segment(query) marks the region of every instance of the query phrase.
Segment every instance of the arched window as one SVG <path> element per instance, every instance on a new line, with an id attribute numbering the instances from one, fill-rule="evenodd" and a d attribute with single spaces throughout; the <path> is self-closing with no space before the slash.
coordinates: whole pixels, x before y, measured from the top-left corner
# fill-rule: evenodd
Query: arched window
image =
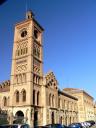
<path id="1" fill-rule="evenodd" d="M 38 84 L 38 76 L 36 76 L 36 84 Z"/>
<path id="2" fill-rule="evenodd" d="M 40 84 L 40 76 L 38 79 L 38 84 Z"/>
<path id="3" fill-rule="evenodd" d="M 61 105 L 61 101 L 59 97 L 58 102 L 58 106 L 60 109 Z"/>
<path id="4" fill-rule="evenodd" d="M 26 49 L 26 55 L 28 51 L 28 50 L 27 46 Z"/>
<path id="5" fill-rule="evenodd" d="M 7 106 L 7 98 L 5 97 L 3 98 L 4 104 L 4 106 Z"/>
<path id="6" fill-rule="evenodd" d="M 39 105 L 39 95 L 40 95 L 38 90 L 37 95 L 37 105 Z"/>
<path id="7" fill-rule="evenodd" d="M 9 106 L 10 102 L 10 97 L 8 97 L 7 102 L 7 106 Z"/>
<path id="8" fill-rule="evenodd" d="M 38 31 L 36 30 L 34 30 L 34 36 L 37 40 L 38 36 Z"/>
<path id="9" fill-rule="evenodd" d="M 21 48 L 21 56 L 23 54 L 23 50 Z"/>
<path id="10" fill-rule="evenodd" d="M 35 90 L 33 90 L 33 105 L 35 105 Z"/>
<path id="11" fill-rule="evenodd" d="M 39 78 L 38 76 L 37 83 L 38 85 L 39 83 Z"/>
<path id="12" fill-rule="evenodd" d="M 40 56 L 40 51 L 37 47 L 37 55 L 39 59 Z"/>
<path id="13" fill-rule="evenodd" d="M 22 92 L 22 101 L 25 102 L 26 100 L 26 91 L 24 89 Z"/>
<path id="14" fill-rule="evenodd" d="M 20 51 L 18 49 L 17 51 L 17 55 L 19 56 L 20 55 Z"/>
<path id="15" fill-rule="evenodd" d="M 16 83 L 18 83 L 19 82 L 18 75 L 16 75 Z"/>
<path id="16" fill-rule="evenodd" d="M 22 82 L 26 82 L 26 75 L 27 74 L 23 73 L 22 80 Z"/>
<path id="17" fill-rule="evenodd" d="M 54 94 L 52 97 L 52 105 L 54 108 Z"/>
<path id="18" fill-rule="evenodd" d="M 49 106 L 51 106 L 51 94 L 49 94 Z"/>
<path id="19" fill-rule="evenodd" d="M 36 57 L 36 48 L 35 46 L 33 52 Z"/>
<path id="20" fill-rule="evenodd" d="M 16 94 L 16 102 L 19 102 L 19 91 L 17 91 Z"/>
<path id="21" fill-rule="evenodd" d="M 19 81 L 21 84 L 22 80 L 22 74 L 20 74 L 19 77 Z"/>
<path id="22" fill-rule="evenodd" d="M 36 77 L 34 73 L 33 78 L 33 82 L 36 83 Z"/>

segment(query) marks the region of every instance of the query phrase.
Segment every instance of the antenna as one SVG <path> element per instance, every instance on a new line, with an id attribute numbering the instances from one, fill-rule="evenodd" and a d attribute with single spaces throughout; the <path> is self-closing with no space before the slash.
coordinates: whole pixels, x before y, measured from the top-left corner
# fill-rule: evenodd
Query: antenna
<path id="1" fill-rule="evenodd" d="M 29 0 L 29 6 L 30 4 L 29 8 L 31 9 L 32 1 L 33 0 Z"/>
<path id="2" fill-rule="evenodd" d="M 25 0 L 26 12 L 26 14 L 28 10 L 31 9 L 32 1 L 33 0 Z"/>
<path id="3" fill-rule="evenodd" d="M 25 0 L 26 8 L 26 14 L 28 9 L 27 1 L 28 0 Z"/>

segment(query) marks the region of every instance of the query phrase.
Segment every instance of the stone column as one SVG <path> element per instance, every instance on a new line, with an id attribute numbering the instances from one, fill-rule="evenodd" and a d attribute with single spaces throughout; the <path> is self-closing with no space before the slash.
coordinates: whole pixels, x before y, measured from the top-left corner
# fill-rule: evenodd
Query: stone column
<path id="1" fill-rule="evenodd" d="M 11 111 L 10 116 L 10 122 L 8 123 L 13 124 L 13 117 L 14 119 L 13 114 Z"/>

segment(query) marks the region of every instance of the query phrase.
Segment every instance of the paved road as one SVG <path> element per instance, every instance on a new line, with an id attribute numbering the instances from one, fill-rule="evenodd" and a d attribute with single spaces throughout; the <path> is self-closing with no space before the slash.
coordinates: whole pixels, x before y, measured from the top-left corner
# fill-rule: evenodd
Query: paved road
<path id="1" fill-rule="evenodd" d="M 96 128 L 96 125 L 95 125 L 90 128 Z"/>

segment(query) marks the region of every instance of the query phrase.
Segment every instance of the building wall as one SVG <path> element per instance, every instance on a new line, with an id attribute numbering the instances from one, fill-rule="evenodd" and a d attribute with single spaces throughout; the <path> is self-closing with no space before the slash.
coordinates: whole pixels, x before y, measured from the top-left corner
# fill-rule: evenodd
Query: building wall
<path id="1" fill-rule="evenodd" d="M 73 97 L 65 92 L 60 91 L 58 88 L 58 83 L 53 72 L 49 72 L 49 73 L 45 75 L 44 80 L 45 91 L 46 97 L 45 101 L 46 103 L 45 107 L 46 109 L 46 121 L 47 125 L 49 123 L 60 123 L 68 125 L 69 124 L 74 122 L 78 122 L 78 113 L 77 102 L 77 98 Z"/>
<path id="2" fill-rule="evenodd" d="M 44 125 L 52 123 L 60 123 L 68 125 L 69 124 L 74 122 L 78 122 L 77 99 L 74 97 L 70 95 L 65 92 L 58 90 L 58 83 L 53 73 L 54 72 L 51 72 L 45 75 L 47 76 L 45 78 L 44 76 L 42 88 L 38 87 L 39 86 L 34 86 L 35 94 L 36 95 L 32 97 L 35 102 L 34 103 L 33 107 L 29 106 L 28 101 L 27 94 L 26 97 L 27 98 L 26 100 L 23 104 L 22 99 L 22 93 L 20 93 L 20 99 L 18 103 L 17 103 L 15 99 L 16 99 L 15 94 L 13 98 L 10 92 L 10 88 L 9 88 L 11 85 L 2 86 L 2 89 L 0 93 L 1 94 L 0 101 L 0 106 L 2 110 L 6 110 L 8 114 L 8 118 L 11 124 L 14 121 L 16 116 L 17 112 L 22 111 L 24 115 L 24 122 L 30 124 L 30 126 L 33 126 L 34 124 L 34 116 L 35 112 L 38 112 L 38 125 Z M 10 106 L 11 99 L 9 98 L 12 97 L 14 102 L 13 105 L 15 106 Z M 7 99 L 7 103 L 8 104 L 4 105 L 4 97 L 8 98 Z M 38 91 L 40 92 L 39 95 L 38 104 L 37 101 L 37 97 Z M 22 90 L 19 86 L 18 88 L 19 92 L 22 92 Z M 26 94 L 29 93 L 26 87 Z"/>
<path id="3" fill-rule="evenodd" d="M 93 97 L 92 97 L 87 93 L 83 90 L 77 89 L 72 89 L 68 88 L 70 89 L 66 88 L 68 89 L 65 88 L 64 90 L 70 93 L 74 96 L 78 98 L 78 103 L 77 101 L 78 105 L 78 112 L 79 122 L 82 122 L 88 120 L 95 120 L 94 111 L 94 103 L 93 99 L 94 101 Z"/>
<path id="4" fill-rule="evenodd" d="M 74 122 L 78 122 L 78 113 L 77 104 L 77 100 L 75 100 L 63 94 L 59 94 L 58 100 L 61 102 L 58 102 L 59 112 L 62 113 L 63 117 L 64 117 L 63 120 L 64 124 L 68 125 L 69 124 L 73 123 Z M 60 120 L 61 115 L 61 113 L 59 118 Z"/>

